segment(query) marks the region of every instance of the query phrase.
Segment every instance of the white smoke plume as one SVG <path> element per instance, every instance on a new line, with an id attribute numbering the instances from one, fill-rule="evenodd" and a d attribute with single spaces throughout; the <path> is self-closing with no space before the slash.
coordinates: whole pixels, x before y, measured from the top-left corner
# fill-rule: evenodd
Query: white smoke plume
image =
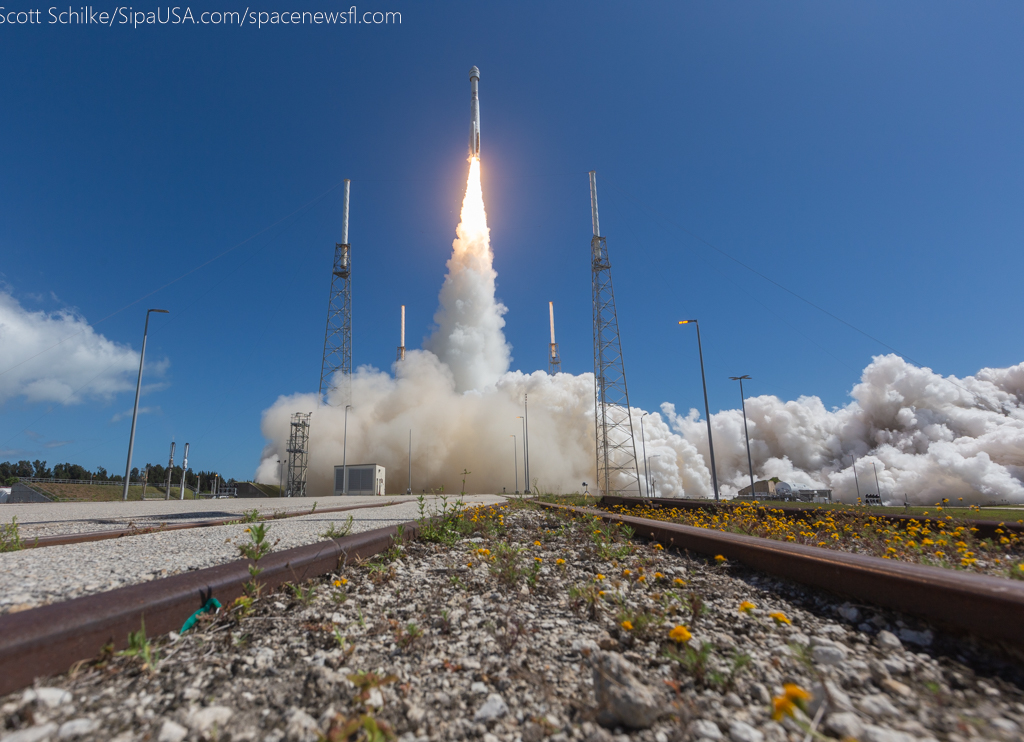
<path id="1" fill-rule="evenodd" d="M 473 158 L 452 255 L 447 264 L 448 271 L 439 296 L 440 306 L 434 317 L 438 327 L 427 343 L 427 349 L 433 352 L 453 373 L 457 391 L 482 390 L 495 384 L 500 376 L 508 370 L 511 359 L 510 350 L 502 331 L 507 308 L 495 299 L 495 277 L 480 178 L 480 159 Z"/>
<path id="2" fill-rule="evenodd" d="M 473 167 L 437 315 L 438 329 L 424 351 L 408 351 L 406 361 L 394 364 L 394 375 L 361 366 L 353 377 L 347 456 L 349 464 L 376 463 L 386 466 L 388 492 L 403 492 L 407 486 L 409 430 L 413 434 L 412 491 L 461 490 L 464 470 L 467 493 L 514 491 L 516 483 L 524 490 L 522 424 L 525 396 L 529 398 L 530 486 L 551 492 L 582 491 L 584 481 L 595 493 L 594 375 L 509 372 L 510 351 L 502 332 L 504 307 L 493 298 L 495 280 L 477 168 Z M 853 465 L 856 459 L 860 493 L 876 492 L 875 475 L 883 498 L 930 504 L 942 497 L 969 502 L 1024 502 L 1024 363 L 1007 369 L 985 369 L 965 379 L 946 378 L 891 355 L 875 357 L 851 392 L 851 403 L 829 411 L 817 396 L 787 402 L 768 395 L 747 399 L 746 406 L 755 476 L 833 490 L 836 498 L 852 503 L 858 497 Z M 655 494 L 666 497 L 712 497 L 706 426 L 695 409 L 681 416 L 667 403 L 643 420 Z M 308 491 L 317 497 L 333 493 L 333 467 L 342 463 L 344 409 L 318 405 L 315 393 L 282 397 L 263 414 L 262 431 L 269 441 L 256 474 L 257 481 L 276 482 L 293 412 L 311 412 Z M 722 495 L 729 498 L 749 482 L 741 411 L 727 410 L 711 416 Z M 643 483 L 640 409 L 631 409 Z"/>

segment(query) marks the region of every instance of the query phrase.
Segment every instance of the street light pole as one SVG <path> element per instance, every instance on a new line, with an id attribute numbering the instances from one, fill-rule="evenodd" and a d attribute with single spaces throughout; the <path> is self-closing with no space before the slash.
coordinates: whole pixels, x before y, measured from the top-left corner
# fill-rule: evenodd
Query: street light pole
<path id="1" fill-rule="evenodd" d="M 518 480 L 518 465 L 517 456 L 518 456 L 516 435 L 512 434 L 509 436 L 513 438 L 514 457 L 515 485 L 515 494 L 518 495 L 519 493 Z"/>
<path id="2" fill-rule="evenodd" d="M 344 412 L 344 426 L 343 449 L 343 496 L 347 495 L 348 483 L 347 458 L 347 423 L 348 411 L 351 407 L 351 405 L 346 405 Z"/>
<path id="3" fill-rule="evenodd" d="M 528 395 L 524 393 L 524 409 L 525 449 L 526 453 L 525 454 L 526 479 L 524 489 L 525 494 L 531 494 L 531 489 L 529 463 L 529 451 L 528 428 Z"/>
<path id="4" fill-rule="evenodd" d="M 747 455 L 748 457 L 748 466 L 751 485 L 751 498 L 755 499 L 754 479 L 749 441 L 749 437 L 747 423 L 747 418 L 745 412 L 745 401 L 743 391 L 743 386 L 742 381 L 752 379 L 749 375 L 734 377 L 729 377 L 730 379 L 739 381 L 741 396 L 741 408 L 743 416 Z"/>
<path id="5" fill-rule="evenodd" d="M 526 435 L 525 418 L 522 416 L 517 416 L 517 418 L 523 421 L 522 427 L 524 440 L 524 471 L 525 493 L 529 494 L 529 485 L 527 464 Z"/>
<path id="6" fill-rule="evenodd" d="M 149 315 L 154 312 L 159 313 L 169 313 L 168 310 L 158 309 L 149 309 L 146 315 L 146 319 L 144 329 L 144 336 L 140 356 L 140 363 L 135 400 L 134 405 L 127 461 L 122 500 L 127 502 L 130 480 L 130 475 L 139 403 L 146 345 L 147 340 Z"/>
<path id="7" fill-rule="evenodd" d="M 706 385 L 699 326 L 698 320 L 684 320 L 677 323 L 681 325 L 693 323 L 696 326 L 700 364 L 708 434 L 711 470 L 713 489 L 717 503 L 720 499 L 713 445 L 712 432 Z"/>
<path id="8" fill-rule="evenodd" d="M 643 454 L 645 462 L 645 490 L 648 498 L 650 498 L 650 491 L 648 461 L 646 451 L 645 439 L 643 425 L 643 420 L 649 413 L 645 412 L 641 417 L 640 422 L 640 426 L 642 438 Z"/>

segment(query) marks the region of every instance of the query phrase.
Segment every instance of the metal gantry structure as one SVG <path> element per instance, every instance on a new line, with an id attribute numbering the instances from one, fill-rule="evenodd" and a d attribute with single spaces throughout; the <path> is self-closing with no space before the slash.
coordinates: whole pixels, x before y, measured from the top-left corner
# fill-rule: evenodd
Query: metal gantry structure
<path id="1" fill-rule="evenodd" d="M 284 495 L 288 497 L 303 497 L 306 493 L 306 484 L 308 461 L 308 452 L 309 428 L 311 413 L 305 413 L 295 412 L 291 418 L 289 440 L 287 451 L 288 455 L 288 465 L 286 486 Z"/>
<path id="2" fill-rule="evenodd" d="M 340 407 L 351 403 L 352 346 L 351 273 L 351 251 L 348 237 L 350 180 L 344 179 L 342 230 L 342 242 L 335 245 L 335 250 L 319 391 L 320 400 L 332 389 L 338 388 L 342 393 L 333 402 Z"/>
<path id="3" fill-rule="evenodd" d="M 642 496 L 621 346 L 607 244 L 600 232 L 596 183 L 596 172 L 590 171 L 593 234 L 591 248 L 594 339 L 596 456 L 597 460 L 597 487 L 605 494 L 636 493 Z"/>
<path id="4" fill-rule="evenodd" d="M 549 363 L 548 374 L 553 375 L 561 371 L 560 362 L 560 356 L 555 336 L 555 331 L 553 311 L 553 302 L 549 302 L 550 337 L 549 356 Z"/>

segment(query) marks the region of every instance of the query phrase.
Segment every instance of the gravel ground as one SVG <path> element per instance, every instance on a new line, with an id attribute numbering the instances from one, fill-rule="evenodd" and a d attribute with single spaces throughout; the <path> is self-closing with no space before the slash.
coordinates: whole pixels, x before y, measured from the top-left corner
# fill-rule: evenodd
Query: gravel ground
<path id="1" fill-rule="evenodd" d="M 505 509 L 504 524 L 477 512 L 478 535 L 444 544 L 419 542 L 315 583 L 316 592 L 301 600 L 287 590 L 261 596 L 243 617 L 239 610 L 202 622 L 192 633 L 154 641 L 163 658 L 148 668 L 140 657 L 113 657 L 0 700 L 6 742 L 42 742 L 59 739 L 178 742 L 196 740 L 288 742 L 347 739 L 355 727 L 388 731 L 351 739 L 456 740 L 551 742 L 695 741 L 772 742 L 851 738 L 866 742 L 1016 740 L 1024 727 L 1024 696 L 1009 664 L 968 638 L 949 638 L 897 615 L 851 604 L 734 566 L 628 541 L 619 530 L 549 512 Z M 786 682 L 809 692 L 804 711 L 772 720 L 773 698 L 783 698 Z M 738 610 L 743 600 L 755 604 L 747 613 Z"/>
<path id="2" fill-rule="evenodd" d="M 245 524 L 230 525 L 138 535 L 109 540 L 0 553 L 0 614 L 23 610 L 37 606 L 113 589 L 179 573 L 218 565 L 239 559 L 236 543 L 244 534 Z M 340 528 L 351 514 L 353 518 L 353 533 L 410 521 L 417 517 L 418 505 L 415 500 L 405 500 L 384 508 L 370 508 L 339 513 L 322 513 L 268 522 L 268 533 L 277 550 L 314 543 L 334 523 Z M 501 501 L 500 496 L 467 496 L 466 502 L 491 503 Z M 371 504 L 379 504 L 382 498 L 344 498 Z M 127 503 L 140 506 L 150 503 Z"/>
<path id="3" fill-rule="evenodd" d="M 16 516 L 22 540 L 28 541 L 36 537 L 122 529 L 158 527 L 165 524 L 224 518 L 253 509 L 265 513 L 309 511 L 315 501 L 319 508 L 338 507 L 367 504 L 378 504 L 382 501 L 402 502 L 414 499 L 407 496 L 387 497 L 340 497 L 331 496 L 320 498 L 250 498 L 194 500 L 157 500 L 118 502 L 81 502 L 6 504 L 0 505 L 0 524 L 8 524 Z"/>

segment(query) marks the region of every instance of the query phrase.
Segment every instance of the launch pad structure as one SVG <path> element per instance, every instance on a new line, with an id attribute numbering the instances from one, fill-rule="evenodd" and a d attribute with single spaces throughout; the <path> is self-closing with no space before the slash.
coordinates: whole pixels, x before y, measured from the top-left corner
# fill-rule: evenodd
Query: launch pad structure
<path id="1" fill-rule="evenodd" d="M 308 462 L 308 455 L 309 425 L 311 413 L 297 413 L 292 414 L 290 426 L 289 442 L 286 450 L 288 457 L 287 479 L 285 485 L 285 490 L 282 494 L 286 497 L 303 497 L 306 493 L 306 486 Z"/>
<path id="2" fill-rule="evenodd" d="M 348 233 L 349 217 L 350 179 L 345 179 L 343 195 L 342 240 L 335 248 L 320 382 L 318 395 L 321 400 L 325 399 L 324 395 L 332 389 L 339 388 L 342 394 L 335 396 L 335 405 L 342 407 L 351 403 L 352 348 L 351 259 Z"/>
<path id="3" fill-rule="evenodd" d="M 634 488 L 642 497 L 622 352 L 606 238 L 600 235 L 595 171 L 590 171 L 593 236 L 591 242 L 592 289 L 593 299 L 597 486 L 605 495 L 630 494 Z"/>

